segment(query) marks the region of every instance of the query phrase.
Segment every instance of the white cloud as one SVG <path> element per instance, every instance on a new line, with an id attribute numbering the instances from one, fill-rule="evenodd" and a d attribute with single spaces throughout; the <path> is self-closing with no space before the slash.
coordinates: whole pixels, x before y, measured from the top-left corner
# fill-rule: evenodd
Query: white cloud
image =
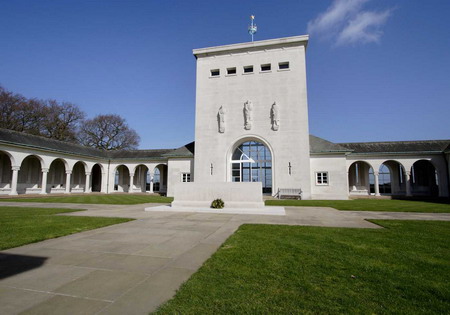
<path id="1" fill-rule="evenodd" d="M 318 15 L 318 17 L 308 23 L 308 33 L 323 38 L 328 39 L 335 38 L 337 45 L 362 42 L 360 43 L 378 42 L 382 34 L 381 28 L 391 14 L 392 10 L 386 10 L 382 12 L 363 10 L 363 6 L 370 0 L 334 0 L 332 4 L 328 7 L 326 11 Z"/>
<path id="2" fill-rule="evenodd" d="M 380 27 L 384 24 L 391 13 L 391 10 L 387 10 L 383 12 L 363 12 L 357 15 L 354 19 L 350 20 L 348 24 L 345 27 L 340 33 L 337 39 L 337 44 L 353 43 L 360 42 L 366 43 L 371 42 L 378 42 L 382 34 Z"/>

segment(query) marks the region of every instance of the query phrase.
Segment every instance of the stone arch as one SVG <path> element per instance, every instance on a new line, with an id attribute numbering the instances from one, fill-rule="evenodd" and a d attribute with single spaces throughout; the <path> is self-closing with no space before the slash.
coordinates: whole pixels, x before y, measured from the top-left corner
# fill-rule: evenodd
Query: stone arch
<path id="1" fill-rule="evenodd" d="M 165 193 L 167 190 L 167 184 L 168 168 L 166 164 L 159 164 L 157 165 L 156 165 L 153 171 L 153 180 L 152 178 L 153 186 L 153 190 L 154 192 Z"/>
<path id="2" fill-rule="evenodd" d="M 12 165 L 14 165 L 14 160 L 12 156 L 9 152 L 4 151 L 0 151 L 0 194 L 7 194 L 11 191 L 12 171 Z"/>
<path id="3" fill-rule="evenodd" d="M 236 182 L 249 182 L 254 181 L 261 182 L 263 187 L 263 193 L 272 195 L 274 186 L 274 170 L 273 166 L 274 162 L 273 150 L 266 140 L 257 136 L 246 136 L 235 141 L 228 153 L 227 164 L 229 167 L 228 175 L 229 181 Z"/>
<path id="4" fill-rule="evenodd" d="M 150 189 L 149 174 L 148 176 L 149 170 L 149 169 L 146 165 L 142 164 L 139 164 L 134 167 L 133 172 L 134 176 L 133 177 L 133 190 L 136 192 L 145 192 Z"/>
<path id="5" fill-rule="evenodd" d="M 114 172 L 114 191 L 117 192 L 129 192 L 130 188 L 130 173 L 129 169 L 126 165 L 122 164 L 117 166 Z"/>
<path id="6" fill-rule="evenodd" d="M 349 193 L 352 195 L 370 195 L 372 189 L 371 184 L 371 180 L 370 175 L 371 171 L 373 177 L 373 168 L 371 164 L 366 161 L 359 160 L 354 162 L 349 166 L 348 173 Z"/>
<path id="7" fill-rule="evenodd" d="M 71 169 L 69 163 L 63 158 L 58 157 L 51 160 L 51 162 L 49 164 L 49 170 L 51 166 L 55 161 L 60 160 L 64 165 L 64 167 L 66 171 L 70 171 Z"/>
<path id="8" fill-rule="evenodd" d="M 102 183 L 104 170 L 102 165 L 98 163 L 97 163 L 92 166 L 91 173 L 91 188 L 92 192 L 101 192 L 102 188 Z"/>
<path id="9" fill-rule="evenodd" d="M 73 166 L 72 170 L 71 181 L 71 191 L 73 192 L 77 192 L 79 193 L 87 191 L 87 189 L 90 187 L 86 187 L 86 173 L 88 168 L 87 167 L 86 163 L 82 161 L 77 161 Z"/>
<path id="10" fill-rule="evenodd" d="M 387 160 L 382 163 L 379 169 L 379 190 L 380 194 L 385 195 L 406 195 L 406 182 L 405 169 L 404 165 L 400 162 L 396 160 L 390 159 L 392 160 Z M 385 170 L 384 172 L 383 166 L 389 171 L 389 175 L 387 176 Z"/>
<path id="11" fill-rule="evenodd" d="M 410 179 L 411 183 L 412 195 L 417 196 L 439 196 L 439 178 L 437 168 L 432 161 L 425 159 L 420 159 L 413 163 L 411 170 L 411 175 Z"/>
<path id="12" fill-rule="evenodd" d="M 66 180 L 67 176 L 66 172 L 68 171 L 68 162 L 61 158 L 55 158 L 50 164 L 48 172 L 47 183 L 47 189 L 49 189 L 50 193 L 64 193 L 66 190 L 66 184 L 67 184 Z"/>
<path id="13" fill-rule="evenodd" d="M 17 193 L 40 193 L 41 189 L 40 187 L 42 183 L 42 167 L 44 163 L 43 159 L 37 155 L 27 155 L 21 162 L 20 169 L 18 173 Z"/>

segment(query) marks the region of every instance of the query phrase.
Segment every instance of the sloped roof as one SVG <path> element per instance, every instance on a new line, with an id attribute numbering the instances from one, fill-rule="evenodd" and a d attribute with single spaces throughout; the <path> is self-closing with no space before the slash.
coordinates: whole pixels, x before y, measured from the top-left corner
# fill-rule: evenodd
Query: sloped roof
<path id="1" fill-rule="evenodd" d="M 33 148 L 53 151 L 84 156 L 108 159 L 134 159 L 157 158 L 163 158 L 164 154 L 185 148 L 171 149 L 139 150 L 127 150 L 109 151 L 101 150 L 73 143 L 56 140 L 15 131 L 0 128 L 0 143 L 13 144 Z"/>
<path id="2" fill-rule="evenodd" d="M 163 154 L 163 156 L 168 157 L 192 157 L 194 156 L 195 148 L 195 143 L 193 140 L 193 142 L 186 144 L 186 145 L 179 148 Z"/>
<path id="3" fill-rule="evenodd" d="M 449 153 L 450 151 L 450 143 L 445 150 L 444 151 L 444 152 Z"/>
<path id="4" fill-rule="evenodd" d="M 88 156 L 98 157 L 103 158 L 107 158 L 107 152 L 105 151 L 72 143 L 68 142 L 60 141 L 39 136 L 32 135 L 21 132 L 14 131 L 0 128 L 0 143 L 15 144 L 23 146 L 32 148 L 45 149 L 54 151 L 67 153 Z"/>
<path id="5" fill-rule="evenodd" d="M 323 153 L 330 152 L 328 153 L 336 152 L 336 153 L 340 152 L 342 153 L 347 152 L 351 152 L 352 150 L 350 149 L 335 143 L 333 143 L 322 138 L 312 135 L 309 136 L 310 144 L 310 153 Z"/>
<path id="6" fill-rule="evenodd" d="M 13 144 L 27 147 L 91 157 L 109 159 L 160 159 L 174 157 L 193 157 L 195 152 L 195 142 L 189 143 L 181 147 L 174 149 L 132 150 L 105 151 L 68 142 L 60 141 L 10 130 L 0 128 L 0 143 Z M 435 153 L 450 152 L 450 140 L 399 141 L 381 142 L 339 143 L 334 143 L 310 134 L 310 153 L 368 153 L 411 153 L 415 152 L 430 153 Z"/>
<path id="7" fill-rule="evenodd" d="M 167 153 L 177 150 L 178 149 L 156 149 L 154 150 L 126 150 L 108 151 L 108 157 L 112 159 L 135 159 L 156 158 L 161 158 Z"/>
<path id="8" fill-rule="evenodd" d="M 353 150 L 353 153 L 404 153 L 421 152 L 432 153 L 443 152 L 450 147 L 450 140 L 424 140 L 422 141 L 402 141 L 380 142 L 347 143 L 339 143 L 339 145 L 347 148 Z"/>

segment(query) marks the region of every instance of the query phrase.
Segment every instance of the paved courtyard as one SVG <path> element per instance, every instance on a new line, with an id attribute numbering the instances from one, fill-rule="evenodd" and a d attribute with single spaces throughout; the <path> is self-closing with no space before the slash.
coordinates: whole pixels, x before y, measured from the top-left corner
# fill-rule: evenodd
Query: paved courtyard
<path id="1" fill-rule="evenodd" d="M 89 211 L 67 214 L 81 216 L 105 216 L 135 218 L 133 221 L 11 249 L 0 252 L 0 314 L 94 314 L 98 313 L 115 314 L 147 314 L 172 297 L 179 286 L 193 274 L 241 224 L 249 223 L 303 225 L 361 228 L 380 228 L 364 219 L 450 220 L 450 214 L 434 214 L 340 211 L 330 208 L 307 207 L 297 208 L 286 207 L 286 216 L 217 214 L 161 212 L 145 212 L 143 208 L 158 205 L 152 204 L 127 206 L 24 203 L 1 203 L 5 206 L 17 206 L 83 208 Z"/>

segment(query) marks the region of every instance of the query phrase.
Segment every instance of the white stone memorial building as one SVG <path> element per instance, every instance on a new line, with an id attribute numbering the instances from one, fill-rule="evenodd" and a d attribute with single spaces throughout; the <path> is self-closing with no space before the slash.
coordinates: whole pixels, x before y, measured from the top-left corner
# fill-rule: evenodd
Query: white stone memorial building
<path id="1" fill-rule="evenodd" d="M 260 182 L 264 194 L 276 196 L 280 189 L 301 189 L 303 199 L 347 199 L 353 195 L 384 195 L 449 197 L 449 178 L 450 140 L 350 143 L 333 143 L 309 134 L 306 74 L 306 50 L 309 36 L 291 37 L 198 49 L 193 50 L 197 62 L 195 142 L 175 149 L 114 151 L 109 152 L 7 130 L 0 129 L 0 193 L 13 195 L 22 194 L 79 193 L 158 192 L 173 196 L 176 183 L 191 182 L 208 184 L 232 182 Z"/>

